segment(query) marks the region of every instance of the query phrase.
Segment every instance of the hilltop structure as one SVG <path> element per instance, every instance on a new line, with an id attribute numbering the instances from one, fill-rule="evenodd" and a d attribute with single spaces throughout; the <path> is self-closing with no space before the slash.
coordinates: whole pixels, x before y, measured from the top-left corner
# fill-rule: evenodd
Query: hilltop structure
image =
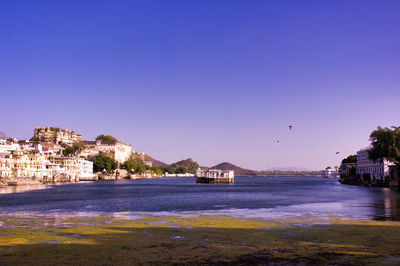
<path id="1" fill-rule="evenodd" d="M 85 149 L 82 154 L 88 157 L 94 156 L 101 152 L 109 154 L 112 158 L 116 160 L 117 162 L 122 163 L 128 160 L 133 151 L 132 149 L 132 145 L 124 143 L 120 141 L 116 140 L 110 141 L 97 140 L 95 141 L 82 141 L 86 145 Z"/>
<path id="2" fill-rule="evenodd" d="M 34 138 L 38 139 L 42 142 L 51 142 L 57 144 L 61 144 L 72 145 L 77 142 L 81 141 L 81 135 L 69 130 L 53 127 L 47 127 L 44 126 L 40 127 L 36 127 L 34 130 Z"/>

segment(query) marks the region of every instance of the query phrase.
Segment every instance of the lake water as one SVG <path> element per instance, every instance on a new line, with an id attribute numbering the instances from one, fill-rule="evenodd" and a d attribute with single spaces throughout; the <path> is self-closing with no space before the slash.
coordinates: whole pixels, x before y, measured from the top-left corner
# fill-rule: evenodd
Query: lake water
<path id="1" fill-rule="evenodd" d="M 153 215 L 206 214 L 221 214 L 241 217 L 271 219 L 302 217 L 309 215 L 316 217 L 337 217 L 347 219 L 381 219 L 400 220 L 400 193 L 389 189 L 377 188 L 368 188 L 355 186 L 343 185 L 336 180 L 319 177 L 235 177 L 235 184 L 196 184 L 194 178 L 168 178 L 135 180 L 103 181 L 57 185 L 49 186 L 45 189 L 32 190 L 16 193 L 6 193 L 0 194 L 0 215 L 64 214 L 96 216 L 94 215 L 133 216 L 138 213 L 148 213 Z M 0 189 L 0 193 L 7 191 Z"/>

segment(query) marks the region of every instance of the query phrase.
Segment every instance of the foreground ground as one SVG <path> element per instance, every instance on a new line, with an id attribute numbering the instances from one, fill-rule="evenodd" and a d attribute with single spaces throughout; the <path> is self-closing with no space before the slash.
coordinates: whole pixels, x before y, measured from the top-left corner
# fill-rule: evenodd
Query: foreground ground
<path id="1" fill-rule="evenodd" d="M 191 216 L 181 217 L 177 216 L 157 217 L 142 215 L 128 219 L 102 217 L 98 218 L 75 218 L 62 216 L 16 217 L 0 217 L 0 265 L 18 265 L 22 264 L 41 265 L 119 265 L 178 264 L 261 265 L 326 265 L 330 264 L 349 265 L 400 265 L 400 222 L 391 222 L 355 221 L 334 219 L 319 221 L 307 219 L 300 221 L 270 221 L 250 219 L 237 219 L 221 216 Z"/>

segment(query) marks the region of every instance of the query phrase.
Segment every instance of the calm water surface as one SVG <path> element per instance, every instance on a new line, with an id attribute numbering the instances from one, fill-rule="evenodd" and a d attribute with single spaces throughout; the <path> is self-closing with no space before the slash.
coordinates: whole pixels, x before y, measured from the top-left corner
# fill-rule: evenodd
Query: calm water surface
<path id="1" fill-rule="evenodd" d="M 342 185 L 335 180 L 318 177 L 236 177 L 235 184 L 196 184 L 194 178 L 170 178 L 138 180 L 104 181 L 58 185 L 51 186 L 46 189 L 34 190 L 16 193 L 8 193 L 0 194 L 0 215 L 25 213 L 48 214 L 58 213 L 63 214 L 92 214 L 139 213 L 164 214 L 193 212 L 223 214 L 241 217 L 268 218 L 287 218 L 306 215 L 327 216 L 336 216 L 352 219 L 383 219 L 400 220 L 400 193 L 387 189 Z"/>

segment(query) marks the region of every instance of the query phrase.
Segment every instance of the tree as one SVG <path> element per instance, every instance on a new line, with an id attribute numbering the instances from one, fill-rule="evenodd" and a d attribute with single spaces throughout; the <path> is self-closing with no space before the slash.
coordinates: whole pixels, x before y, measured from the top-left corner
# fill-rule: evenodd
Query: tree
<path id="1" fill-rule="evenodd" d="M 195 163 L 191 158 L 188 159 L 179 161 L 170 165 L 171 168 L 174 168 L 176 173 L 186 173 L 188 172 L 194 174 L 199 167 L 199 165 L 196 161 Z"/>
<path id="2" fill-rule="evenodd" d="M 63 150 L 63 154 L 66 155 L 68 155 L 74 153 L 78 150 L 85 148 L 85 143 L 81 142 L 78 142 L 74 143 L 72 147 L 67 147 L 67 148 Z"/>
<path id="3" fill-rule="evenodd" d="M 77 142 L 73 144 L 73 148 L 76 150 L 78 150 L 82 149 L 86 147 L 86 144 L 83 142 Z"/>
<path id="4" fill-rule="evenodd" d="M 96 140 L 109 141 L 116 141 L 118 140 L 114 137 L 110 135 L 103 135 L 103 134 L 98 136 L 97 135 Z"/>
<path id="5" fill-rule="evenodd" d="M 348 157 L 342 160 L 341 164 L 352 163 L 356 163 L 357 161 L 357 156 L 355 155 L 349 155 Z"/>
<path id="6" fill-rule="evenodd" d="M 124 169 L 125 169 L 130 172 L 133 170 L 137 173 L 143 173 L 146 169 L 143 161 L 137 153 L 133 153 L 128 160 L 123 163 L 121 167 Z"/>
<path id="7" fill-rule="evenodd" d="M 153 174 L 160 176 L 164 174 L 162 173 L 164 173 L 162 169 L 158 167 L 151 167 L 151 170 L 152 174 Z"/>
<path id="8" fill-rule="evenodd" d="M 29 139 L 29 141 L 36 142 L 40 141 L 40 138 L 38 137 L 33 137 Z"/>
<path id="9" fill-rule="evenodd" d="M 145 164 L 138 164 L 135 170 L 136 173 L 144 173 L 146 169 L 144 165 Z"/>
<path id="10" fill-rule="evenodd" d="M 175 169 L 170 167 L 162 166 L 160 166 L 160 170 L 164 173 L 166 173 L 166 172 L 170 174 L 174 174 L 175 173 Z"/>
<path id="11" fill-rule="evenodd" d="M 63 154 L 64 156 L 74 153 L 76 150 L 72 147 L 68 147 L 63 150 Z"/>
<path id="12" fill-rule="evenodd" d="M 110 173 L 118 167 L 118 162 L 104 153 L 99 153 L 98 155 L 90 159 L 93 163 L 93 168 L 95 172 L 98 172 L 103 171 L 104 168 L 108 173 Z"/>
<path id="13" fill-rule="evenodd" d="M 374 161 L 376 161 L 384 158 L 391 162 L 395 163 L 397 167 L 400 166 L 400 127 L 394 127 L 388 128 L 383 128 L 379 127 L 371 133 L 370 138 L 372 148 L 369 152 L 369 158 Z"/>
<path id="14" fill-rule="evenodd" d="M 371 133 L 370 137 L 371 145 L 371 149 L 369 152 L 369 158 L 374 161 L 385 159 L 395 164 L 398 171 L 400 171 L 400 127 L 393 126 L 390 128 L 383 128 L 379 127 Z M 400 191 L 400 178 L 398 175 L 398 187 Z"/>

